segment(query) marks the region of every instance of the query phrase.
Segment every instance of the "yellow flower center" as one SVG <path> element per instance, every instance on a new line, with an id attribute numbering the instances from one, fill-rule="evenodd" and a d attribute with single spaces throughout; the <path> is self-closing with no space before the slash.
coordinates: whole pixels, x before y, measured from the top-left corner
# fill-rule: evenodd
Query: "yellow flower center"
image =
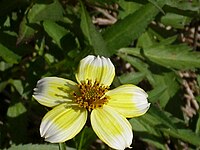
<path id="1" fill-rule="evenodd" d="M 74 93 L 73 94 L 75 98 L 75 102 L 78 103 L 79 107 L 82 107 L 88 109 L 90 112 L 93 109 L 101 107 L 108 102 L 108 98 L 105 94 L 108 90 L 109 87 L 108 86 L 100 85 L 99 82 L 95 81 L 93 84 L 90 79 L 85 82 L 83 82 L 80 84 L 78 86 L 80 90 L 80 94 Z"/>

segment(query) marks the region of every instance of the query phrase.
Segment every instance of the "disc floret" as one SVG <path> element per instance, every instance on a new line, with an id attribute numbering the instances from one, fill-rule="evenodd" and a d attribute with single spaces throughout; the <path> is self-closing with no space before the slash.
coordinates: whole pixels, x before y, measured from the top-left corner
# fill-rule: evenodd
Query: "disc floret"
<path id="1" fill-rule="evenodd" d="M 88 109 L 88 111 L 90 111 L 96 108 L 100 108 L 101 107 L 108 102 L 108 96 L 105 95 L 109 88 L 108 86 L 105 86 L 101 84 L 97 81 L 96 80 L 93 84 L 91 80 L 85 80 L 87 81 L 82 81 L 81 84 L 78 85 L 78 87 L 80 91 L 80 93 L 75 93 L 73 94 L 75 98 L 75 102 L 78 103 L 78 106 L 84 108 Z"/>

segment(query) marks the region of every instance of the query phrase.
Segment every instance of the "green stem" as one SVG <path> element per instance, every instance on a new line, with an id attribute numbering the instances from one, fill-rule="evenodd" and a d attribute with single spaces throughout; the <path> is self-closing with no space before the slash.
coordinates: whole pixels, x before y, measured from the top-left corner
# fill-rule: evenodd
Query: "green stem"
<path id="1" fill-rule="evenodd" d="M 81 134 L 81 137 L 80 142 L 78 148 L 78 150 L 81 150 L 82 149 L 83 141 L 85 132 L 84 128 Z"/>
<path id="2" fill-rule="evenodd" d="M 66 150 L 66 146 L 65 143 L 59 143 L 59 150 Z"/>

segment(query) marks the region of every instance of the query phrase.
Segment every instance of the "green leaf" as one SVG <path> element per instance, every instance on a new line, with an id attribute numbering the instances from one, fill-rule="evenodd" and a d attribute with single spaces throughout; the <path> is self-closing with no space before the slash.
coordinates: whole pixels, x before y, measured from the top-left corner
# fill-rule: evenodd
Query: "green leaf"
<path id="1" fill-rule="evenodd" d="M 19 29 L 19 33 L 16 44 L 19 45 L 17 44 L 23 43 L 29 41 L 33 38 L 36 31 L 28 25 L 26 18 L 25 16 L 20 24 Z"/>
<path id="2" fill-rule="evenodd" d="M 0 84 L 0 92 L 2 92 L 9 83 L 8 81 L 1 81 Z"/>
<path id="3" fill-rule="evenodd" d="M 23 145 L 13 145 L 9 148 L 7 149 L 10 150 L 59 150 L 59 146 L 56 144 L 47 144 L 49 145 L 45 144 L 39 144 L 41 145 L 37 144 L 27 144 Z M 67 146 L 67 150 L 75 150 L 74 148 L 68 147 Z"/>
<path id="4" fill-rule="evenodd" d="M 51 20 L 58 21 L 63 19 L 63 16 L 64 10 L 58 0 L 51 0 L 54 2 L 47 3 L 43 2 L 45 3 L 38 3 L 34 4 L 32 8 L 29 10 L 28 14 L 27 18 L 28 16 L 28 23 L 35 23 L 39 21 L 47 20 Z"/>
<path id="5" fill-rule="evenodd" d="M 52 21 L 44 21 L 43 23 L 44 29 L 48 34 L 57 44 L 61 49 L 62 47 L 61 39 L 68 33 L 69 33 L 69 31 L 63 27 L 60 26 L 56 23 Z"/>
<path id="6" fill-rule="evenodd" d="M 160 136 L 160 133 L 154 128 L 152 128 L 151 124 L 144 123 L 142 119 L 139 117 L 137 118 L 132 118 L 128 121 L 131 123 L 133 130 L 141 133 L 144 132 L 148 132 L 148 133 L 156 136 Z"/>
<path id="7" fill-rule="evenodd" d="M 131 123 L 134 133 L 134 135 L 138 136 L 144 141 L 152 145 L 153 145 L 159 149 L 166 150 L 166 147 L 164 145 L 165 143 L 163 138 L 162 140 L 162 135 L 160 133 L 156 128 L 152 128 L 152 126 L 146 123 L 142 120 L 139 118 L 133 118 L 128 121 Z"/>
<path id="8" fill-rule="evenodd" d="M 143 72 L 135 72 L 133 73 L 132 71 L 131 73 L 127 73 L 122 75 L 118 77 L 121 84 L 125 84 L 129 83 L 137 85 L 137 84 L 145 78 L 145 73 Z"/>
<path id="9" fill-rule="evenodd" d="M 22 83 L 22 81 L 20 80 L 11 80 L 13 79 L 9 80 L 9 83 L 13 85 L 20 95 L 22 95 L 24 90 Z"/>
<path id="10" fill-rule="evenodd" d="M 9 49 L 0 43 L 0 57 L 4 59 L 5 61 L 9 63 L 14 64 L 18 63 L 18 61 L 19 61 L 21 57 L 13 52 L 13 51 Z"/>
<path id="11" fill-rule="evenodd" d="M 154 86 L 156 88 L 165 89 L 157 99 L 158 99 L 161 107 L 165 107 L 171 98 L 177 93 L 180 88 L 180 87 L 177 81 L 177 75 L 173 72 L 165 72 L 167 73 L 158 74 L 154 74 L 153 76 L 156 82 Z"/>
<path id="12" fill-rule="evenodd" d="M 192 18 L 191 18 L 177 14 L 171 13 L 167 13 L 166 15 L 161 18 L 161 23 L 162 23 L 167 26 L 171 26 L 175 28 L 181 29 L 185 28 L 185 26 L 190 24 Z"/>
<path id="13" fill-rule="evenodd" d="M 119 2 L 118 3 L 121 9 L 119 9 L 119 11 L 118 18 L 122 19 L 129 15 L 129 14 L 133 13 L 141 7 L 142 5 L 135 2 L 128 2 L 123 0 L 119 0 Z"/>
<path id="14" fill-rule="evenodd" d="M 155 40 L 154 40 L 152 35 L 150 34 L 148 33 L 150 32 L 145 32 L 138 38 L 137 47 L 139 47 L 146 48 L 152 46 L 153 44 L 154 42 L 155 44 Z"/>
<path id="15" fill-rule="evenodd" d="M 26 112 L 27 111 L 24 105 L 20 102 L 17 103 L 9 107 L 7 112 L 7 116 L 11 118 L 17 117 L 22 114 Z"/>
<path id="16" fill-rule="evenodd" d="M 199 87 L 200 85 L 200 75 L 197 75 L 197 80 Z"/>
<path id="17" fill-rule="evenodd" d="M 17 44 L 21 43 L 28 41 L 33 38 L 36 31 L 35 31 L 33 27 L 35 27 L 35 23 L 39 22 L 40 21 L 47 20 L 51 20 L 55 21 L 62 20 L 63 18 L 63 13 L 64 11 L 61 5 L 57 0 L 53 0 L 53 3 L 37 3 L 32 6 L 33 7 L 28 9 L 30 10 L 27 10 L 27 14 L 24 17 L 20 25 L 19 34 L 19 36 L 17 40 Z"/>
<path id="18" fill-rule="evenodd" d="M 148 93 L 148 98 L 151 103 L 153 103 L 157 101 L 158 101 L 160 96 L 163 95 L 163 94 L 167 88 L 166 86 L 160 86 L 156 87 L 152 90 L 146 93 Z"/>
<path id="19" fill-rule="evenodd" d="M 149 24 L 159 12 L 159 10 L 156 6 L 151 3 L 149 3 L 142 7 L 132 14 L 119 21 L 115 24 L 109 28 L 104 32 L 103 36 L 107 44 L 109 50 L 111 54 L 114 54 L 119 48 L 128 46 L 131 42 L 139 37 L 145 30 Z M 164 6 L 165 2 L 165 1 L 162 0 L 158 2 L 157 1 L 157 5 L 162 8 Z"/>
<path id="20" fill-rule="evenodd" d="M 8 128 L 10 132 L 10 135 L 12 142 L 18 144 L 22 142 L 26 142 L 27 138 L 27 110 L 24 105 L 20 102 L 16 102 L 18 103 L 11 103 L 7 111 L 8 123 Z M 11 102 L 16 101 L 17 98 L 16 98 Z"/>
<path id="21" fill-rule="evenodd" d="M 199 143 L 200 139 L 200 136 L 199 136 L 192 131 L 193 130 L 187 129 L 177 129 L 177 132 L 175 132 L 171 130 L 165 129 L 161 129 L 162 131 L 167 133 L 171 136 L 182 140 L 196 146 L 200 146 L 200 141 Z"/>
<path id="22" fill-rule="evenodd" d="M 161 110 L 156 107 L 152 105 L 151 104 L 149 111 L 144 115 L 140 117 L 145 123 L 150 124 L 153 128 L 157 127 L 157 129 L 162 128 L 168 129 L 173 131 L 176 132 L 176 127 L 174 123 L 173 123 L 171 118 L 170 118 L 166 115 L 164 110 Z"/>
<path id="23" fill-rule="evenodd" d="M 166 3 L 167 5 L 172 7 L 177 8 L 180 10 L 187 10 L 199 12 L 199 7 L 200 5 L 198 0 L 190 1 L 181 1 L 173 0 L 169 0 L 165 2 L 168 2 Z"/>
<path id="24" fill-rule="evenodd" d="M 196 125 L 195 133 L 200 136 L 200 111 L 198 114 L 198 117 Z"/>
<path id="25" fill-rule="evenodd" d="M 132 55 L 141 57 L 142 55 L 149 59 L 151 61 L 158 64 L 168 68 L 183 69 L 187 69 L 200 68 L 200 53 L 192 51 L 192 49 L 188 46 L 184 44 L 174 45 L 162 45 L 160 42 L 160 44 L 152 46 L 152 47 L 145 48 L 144 51 L 140 51 L 142 50 L 138 48 L 124 48 L 120 49 L 120 53 L 121 52 Z"/>
<path id="26" fill-rule="evenodd" d="M 150 83 L 150 84 L 154 85 L 155 83 L 155 81 L 153 77 L 151 72 L 150 72 L 148 64 L 147 64 L 139 59 L 135 57 L 129 56 L 125 54 L 121 53 L 121 49 L 120 48 L 120 53 L 118 53 L 118 56 L 122 58 L 124 60 L 128 62 L 134 67 L 138 70 L 140 71 L 138 72 L 144 73 L 146 78 L 147 78 Z"/>
<path id="27" fill-rule="evenodd" d="M 90 149 L 92 143 L 95 142 L 96 138 L 97 140 L 97 137 L 93 130 L 91 129 L 93 128 L 88 127 L 84 127 L 82 131 L 75 137 L 75 140 L 77 144 L 77 150 L 86 150 Z"/>
<path id="28" fill-rule="evenodd" d="M 170 67 L 178 69 L 185 69 L 200 68 L 200 53 L 191 51 L 191 48 L 184 44 L 178 44 L 180 45 L 158 46 L 157 46 L 150 48 L 144 50 L 144 55 L 152 61 L 165 67 L 171 68 Z"/>
<path id="29" fill-rule="evenodd" d="M 64 141 L 63 143 L 59 143 L 59 150 L 66 150 L 66 145 Z"/>
<path id="30" fill-rule="evenodd" d="M 0 61 L 0 71 L 4 71 L 8 69 L 9 67 L 10 69 L 13 65 L 14 64 L 7 63 L 3 61 Z"/>
<path id="31" fill-rule="evenodd" d="M 81 3 L 81 28 L 84 35 L 88 41 L 89 43 L 93 48 L 96 55 L 98 55 L 109 56 L 110 54 L 108 50 L 107 49 L 106 43 L 105 42 L 102 36 L 96 29 L 92 22 L 90 17 L 84 6 L 82 2 Z"/>

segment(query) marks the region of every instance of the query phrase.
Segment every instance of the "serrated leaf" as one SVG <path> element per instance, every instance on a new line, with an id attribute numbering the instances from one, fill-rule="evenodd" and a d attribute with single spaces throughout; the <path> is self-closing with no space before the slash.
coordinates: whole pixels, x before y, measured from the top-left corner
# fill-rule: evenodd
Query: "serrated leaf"
<path id="1" fill-rule="evenodd" d="M 0 57 L 5 60 L 5 61 L 9 63 L 14 64 L 18 63 L 18 61 L 19 61 L 21 57 L 15 53 L 11 50 L 7 48 L 7 47 L 0 43 Z"/>
<path id="2" fill-rule="evenodd" d="M 193 130 L 187 129 L 177 129 L 177 132 L 171 131 L 173 130 L 161 129 L 162 131 L 167 133 L 171 136 L 179 139 L 189 143 L 196 146 L 200 146 L 200 141 L 199 143 L 200 139 L 200 136 L 199 136 L 192 131 Z"/>
<path id="3" fill-rule="evenodd" d="M 106 43 L 103 38 L 101 34 L 97 31 L 91 20 L 91 19 L 82 2 L 81 3 L 81 28 L 84 35 L 88 41 L 89 43 L 93 48 L 96 55 L 98 55 L 109 56 L 110 54 L 108 50 L 107 49 Z"/>
<path id="4" fill-rule="evenodd" d="M 52 20 L 56 21 L 64 19 L 63 18 L 63 13 L 64 11 L 61 5 L 57 0 L 53 0 L 53 3 L 37 3 L 32 6 L 32 8 L 29 8 L 29 9 L 23 19 L 20 25 L 19 32 L 19 36 L 17 40 L 17 44 L 21 43 L 28 41 L 33 38 L 36 31 L 35 31 L 33 27 L 35 22 L 36 23 L 40 21 L 47 20 Z"/>
<path id="5" fill-rule="evenodd" d="M 164 112 L 164 110 L 160 110 L 156 107 L 152 105 L 151 104 L 149 111 L 144 115 L 140 117 L 144 122 L 149 124 L 154 127 L 161 128 L 163 128 L 171 130 L 175 132 L 176 132 L 176 127 L 172 121 Z"/>
<path id="6" fill-rule="evenodd" d="M 199 140 L 200 142 L 200 136 L 199 136 L 189 129 L 185 128 L 187 127 L 182 125 L 185 123 L 183 121 L 172 116 L 168 113 L 164 111 L 162 111 L 157 108 L 153 106 L 151 106 L 150 110 L 144 115 L 138 118 L 139 122 L 145 125 L 147 124 L 153 128 L 161 131 L 165 134 L 167 134 L 173 137 L 184 141 L 194 145 L 199 146 L 200 145 Z M 183 124 L 180 126 L 176 126 L 176 124 Z M 129 120 L 132 121 L 132 120 L 133 119 Z M 141 120 L 143 121 L 140 121 Z"/>
<path id="7" fill-rule="evenodd" d="M 166 150 L 166 147 L 164 145 L 164 139 L 163 141 L 162 136 L 158 130 L 155 129 L 157 128 L 152 128 L 152 126 L 144 122 L 139 118 L 133 118 L 128 121 L 131 123 L 135 136 L 136 135 L 138 135 L 141 139 L 142 140 L 152 145 L 153 145 L 159 149 Z"/>
<path id="8" fill-rule="evenodd" d="M 144 50 L 144 55 L 146 56 L 152 61 L 165 67 L 171 68 L 170 67 L 178 69 L 185 69 L 200 68 L 200 53 L 196 52 L 192 52 L 192 49 L 186 45 L 185 44 L 181 44 L 179 45 L 160 46 L 157 46 L 150 48 Z"/>
<path id="9" fill-rule="evenodd" d="M 160 11 L 157 7 L 151 3 L 149 3 L 142 7 L 132 14 L 119 21 L 115 24 L 109 28 L 104 32 L 103 36 L 105 40 L 109 50 L 111 54 L 114 54 L 119 48 L 128 46 L 132 41 L 136 39 L 144 32 L 148 25 Z M 162 1 L 157 2 L 157 5 L 162 8 L 164 6 L 165 2 L 166 1 L 160 0 Z"/>
<path id="10" fill-rule="evenodd" d="M 168 68 L 183 69 L 187 69 L 200 68 L 200 53 L 192 51 L 192 49 L 188 46 L 184 44 L 174 45 L 162 45 L 160 42 L 160 44 L 150 47 L 144 49 L 144 51 L 140 51 L 142 50 L 138 48 L 124 48 L 120 49 L 120 53 L 121 52 L 132 55 L 141 57 L 143 52 L 143 55 L 153 62 Z"/>

